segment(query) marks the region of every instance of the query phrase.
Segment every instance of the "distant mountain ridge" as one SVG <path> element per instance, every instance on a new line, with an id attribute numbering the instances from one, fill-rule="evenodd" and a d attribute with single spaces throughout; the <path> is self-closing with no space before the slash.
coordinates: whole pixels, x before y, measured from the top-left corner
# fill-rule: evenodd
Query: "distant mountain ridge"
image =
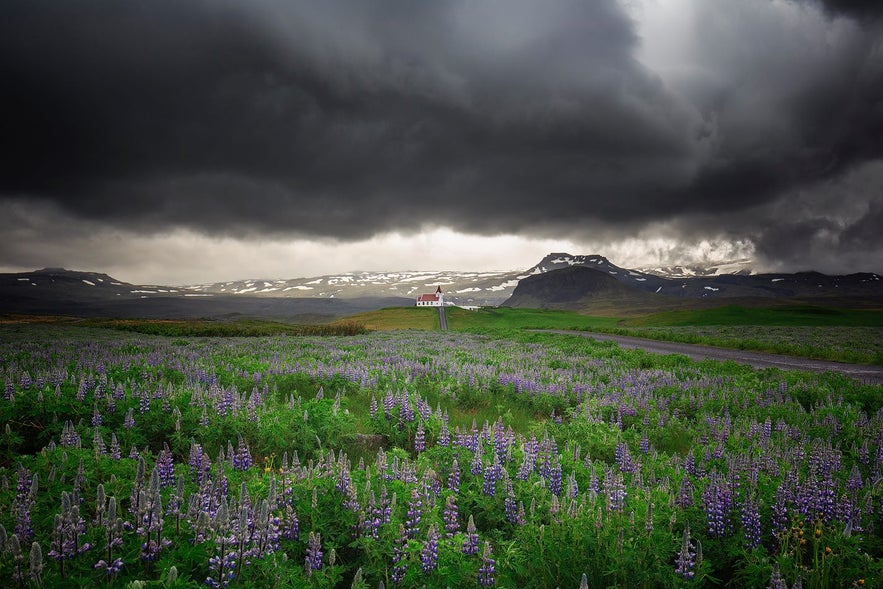
<path id="1" fill-rule="evenodd" d="M 282 297 L 299 298 L 303 297 L 351 299 L 366 296 L 416 297 L 421 293 L 432 292 L 440 285 L 444 291 L 446 301 L 452 304 L 467 306 L 493 306 L 501 304 L 510 297 L 519 281 L 531 276 L 574 265 L 583 265 L 633 278 L 637 281 L 650 280 L 658 275 L 647 271 L 627 270 L 614 265 L 602 255 L 574 255 L 566 253 L 551 253 L 527 270 L 479 272 L 469 271 L 440 271 L 350 272 L 314 277 L 286 279 L 249 279 L 181 287 L 181 291 L 197 294 L 227 294 L 269 297 Z M 675 276 L 679 273 L 712 274 L 728 267 L 720 264 L 711 268 L 685 267 L 657 268 L 661 273 L 669 269 Z M 738 266 L 737 270 L 744 270 L 744 266 Z"/>
<path id="2" fill-rule="evenodd" d="M 0 313 L 60 315 L 83 317 L 115 317 L 165 319 L 180 318 L 219 318 L 256 317 L 304 323 L 321 322 L 379 308 L 409 304 L 411 300 L 398 297 L 363 297 L 346 301 L 330 299 L 304 298 L 296 299 L 204 294 L 181 288 L 155 285 L 135 285 L 117 280 L 107 274 L 68 270 L 61 268 L 45 268 L 37 271 L 0 275 Z"/>
<path id="3" fill-rule="evenodd" d="M 538 265 L 542 272 L 521 281 L 504 305 L 514 307 L 557 308 L 586 311 L 597 310 L 601 291 L 608 295 L 605 303 L 613 305 L 612 296 L 639 308 L 656 308 L 675 305 L 675 299 L 718 300 L 724 302 L 771 299 L 815 300 L 826 298 L 865 304 L 874 302 L 883 305 L 883 281 L 876 273 L 858 273 L 841 276 L 830 276 L 815 272 L 756 274 L 741 273 L 729 274 L 710 274 L 682 277 L 662 276 L 641 271 L 619 268 L 601 256 L 571 256 L 567 254 L 551 254 Z M 611 279 L 619 284 L 617 288 L 612 288 Z M 562 298 L 562 292 L 570 293 L 566 298 Z"/>
<path id="4" fill-rule="evenodd" d="M 107 274 L 51 268 L 12 274 L 0 274 L 0 312 L 155 318 L 257 316 L 300 321 L 320 321 L 389 306 L 411 306 L 418 295 L 442 287 L 447 303 L 464 306 L 550 306 L 586 310 L 586 300 L 595 305 L 604 297 L 630 301 L 637 307 L 652 307 L 670 299 L 695 299 L 710 300 L 841 297 L 877 301 L 883 306 L 883 282 L 876 273 L 830 276 L 814 272 L 787 274 L 751 274 L 746 260 L 704 268 L 681 266 L 643 270 L 618 267 L 603 256 L 551 253 L 527 270 L 506 272 L 436 271 L 352 272 L 305 278 L 281 279 L 253 279 L 184 286 L 136 285 L 117 280 Z M 576 268 L 592 272 L 572 271 L 559 276 L 556 272 Z M 725 268 L 736 273 L 719 273 Z"/>

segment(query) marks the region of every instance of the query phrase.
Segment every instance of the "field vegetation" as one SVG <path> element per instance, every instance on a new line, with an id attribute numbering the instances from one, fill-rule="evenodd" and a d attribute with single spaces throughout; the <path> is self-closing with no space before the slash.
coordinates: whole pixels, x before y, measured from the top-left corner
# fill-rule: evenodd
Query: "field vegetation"
<path id="1" fill-rule="evenodd" d="M 718 308 L 670 311 L 629 317 L 583 315 L 572 311 L 535 309 L 485 308 L 471 311 L 455 307 L 447 308 L 449 329 L 477 332 L 502 329 L 568 329 L 600 332 L 695 344 L 791 355 L 815 359 L 868 364 L 883 365 L 883 311 L 844 309 L 808 306 L 787 306 L 768 308 L 727 306 Z M 439 327 L 435 309 L 419 308 L 395 308 L 359 315 L 349 319 L 372 329 L 431 329 Z"/>
<path id="2" fill-rule="evenodd" d="M 631 351 L 579 337 L 516 330 L 442 333 L 413 330 L 334 336 L 207 337 L 158 335 L 84 327 L 0 324 L 0 369 L 5 386 L 0 408 L 0 575 L 21 587 L 126 587 L 139 580 L 156 587 L 715 587 L 883 587 L 883 387 L 858 384 L 842 376 L 780 372 Z"/>
<path id="3" fill-rule="evenodd" d="M 44 324 L 102 328 L 154 335 L 209 337 L 258 337 L 279 335 L 300 336 L 331 336 L 336 335 L 347 336 L 367 333 L 368 329 L 364 323 L 346 319 L 332 323 L 296 324 L 260 319 L 219 320 L 215 319 L 127 319 L 105 318 L 81 318 L 61 316 L 36 316 L 16 315 L 0 319 L 0 325 L 35 325 Z"/>

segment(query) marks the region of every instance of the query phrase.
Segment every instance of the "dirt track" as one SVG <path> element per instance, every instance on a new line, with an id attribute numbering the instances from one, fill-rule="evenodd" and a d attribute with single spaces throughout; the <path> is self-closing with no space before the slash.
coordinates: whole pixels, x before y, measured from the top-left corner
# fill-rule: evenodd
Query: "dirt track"
<path id="1" fill-rule="evenodd" d="M 543 330 L 556 333 L 582 336 L 602 341 L 613 341 L 625 348 L 639 349 L 658 354 L 682 354 L 696 360 L 711 359 L 723 361 L 731 361 L 759 368 L 777 368 L 791 370 L 801 370 L 821 372 L 832 371 L 839 372 L 852 377 L 864 383 L 873 384 L 883 384 L 883 367 L 878 366 L 842 363 L 759 352 L 754 352 L 724 348 L 647 339 L 627 336 L 563 330 Z"/>

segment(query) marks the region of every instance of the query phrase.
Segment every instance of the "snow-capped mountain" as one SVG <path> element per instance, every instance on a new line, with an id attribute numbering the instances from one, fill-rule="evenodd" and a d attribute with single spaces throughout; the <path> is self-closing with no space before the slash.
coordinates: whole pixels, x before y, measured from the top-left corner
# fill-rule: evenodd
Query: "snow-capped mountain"
<path id="1" fill-rule="evenodd" d="M 453 304 L 482 306 L 498 304 L 508 298 L 520 279 L 529 274 L 513 272 L 419 271 L 378 272 L 357 271 L 316 277 L 285 279 L 252 279 L 181 287 L 184 293 L 204 295 L 239 295 L 294 298 L 325 298 L 350 299 L 371 296 L 416 298 L 419 294 L 433 292 L 440 286 L 444 291 L 446 300 Z"/>
<path id="2" fill-rule="evenodd" d="M 813 272 L 762 274 L 751 274 L 747 263 L 738 262 L 707 268 L 676 267 L 649 271 L 625 269 L 612 264 L 602 256 L 575 256 L 567 254 L 552 254 L 542 260 L 531 272 L 531 278 L 522 281 L 505 306 L 531 306 L 585 309 L 585 298 L 601 292 L 608 296 L 621 298 L 641 294 L 633 300 L 634 305 L 645 306 L 653 304 L 645 295 L 656 295 L 664 299 L 695 299 L 728 301 L 751 299 L 843 299 L 883 301 L 883 280 L 876 273 L 858 273 L 840 276 L 834 276 Z M 558 271 L 575 268 L 592 271 L 571 272 L 560 276 Z M 562 299 L 564 289 L 570 299 Z M 615 289 L 610 279 L 618 283 Z"/>
<path id="3" fill-rule="evenodd" d="M 119 281 L 106 274 L 51 268 L 15 274 L 0 274 L 0 312 L 123 317 L 198 317 L 253 316 L 318 321 L 384 307 L 413 305 L 418 295 L 442 289 L 448 304 L 464 306 L 498 306 L 507 302 L 521 283 L 529 280 L 533 286 L 525 304 L 542 306 L 542 296 L 561 298 L 563 288 L 576 297 L 582 283 L 626 299 L 636 292 L 635 304 L 664 299 L 755 299 L 782 298 L 801 299 L 825 297 L 883 300 L 883 279 L 872 272 L 833 277 L 815 272 L 788 274 L 750 274 L 746 260 L 711 268 L 677 267 L 638 270 L 619 267 L 600 255 L 575 255 L 552 252 L 527 270 L 505 272 L 437 271 L 353 272 L 313 277 L 285 279 L 254 279 L 186 286 L 136 285 Z M 584 272 L 569 273 L 566 280 L 553 276 L 545 283 L 541 278 L 567 268 L 591 270 L 591 275 Z"/>
<path id="4" fill-rule="evenodd" d="M 753 269 L 753 259 L 742 259 L 714 262 L 701 265 L 682 265 L 647 267 L 638 268 L 642 272 L 669 278 L 687 278 L 700 276 L 735 275 L 750 275 L 756 273 Z"/>
<path id="5" fill-rule="evenodd" d="M 574 255 L 566 253 L 551 253 L 533 266 L 523 271 L 495 272 L 443 271 L 352 272 L 306 278 L 280 279 L 251 279 L 181 287 L 182 292 L 203 295 L 238 295 L 297 298 L 327 298 L 348 299 L 369 296 L 394 296 L 415 298 L 422 293 L 434 292 L 439 285 L 445 293 L 445 300 L 451 304 L 467 306 L 490 306 L 499 305 L 510 297 L 521 279 L 570 266 L 582 265 L 606 272 L 627 283 L 640 286 L 642 282 L 655 288 L 660 284 L 658 276 L 645 272 L 620 268 L 601 255 Z"/>
<path id="6" fill-rule="evenodd" d="M 262 317 L 306 323 L 325 321 L 385 307 L 410 304 L 412 300 L 404 297 L 368 296 L 346 300 L 307 298 L 271 298 L 234 294 L 199 292 L 183 288 L 157 285 L 136 285 L 117 280 L 106 274 L 68 270 L 61 268 L 47 268 L 23 273 L 0 274 L 0 313 L 60 315 L 83 317 L 194 318 Z"/>
<path id="7" fill-rule="evenodd" d="M 569 267 L 582 266 L 605 273 L 627 287 L 654 294 L 691 298 L 815 296 L 827 291 L 838 294 L 857 290 L 863 292 L 870 283 L 876 283 L 875 275 L 869 274 L 832 277 L 815 273 L 781 274 L 752 274 L 750 260 L 738 260 L 706 266 L 675 266 L 646 269 L 630 269 L 617 266 L 601 255 L 579 255 L 557 252 L 548 255 L 527 270 L 503 272 L 437 271 L 351 272 L 307 278 L 279 279 L 254 279 L 180 287 L 182 292 L 195 295 L 338 299 L 346 300 L 364 297 L 400 297 L 415 299 L 419 294 L 434 292 L 440 285 L 449 304 L 465 306 L 493 306 L 502 304 L 512 295 L 520 281 L 526 278 Z"/>

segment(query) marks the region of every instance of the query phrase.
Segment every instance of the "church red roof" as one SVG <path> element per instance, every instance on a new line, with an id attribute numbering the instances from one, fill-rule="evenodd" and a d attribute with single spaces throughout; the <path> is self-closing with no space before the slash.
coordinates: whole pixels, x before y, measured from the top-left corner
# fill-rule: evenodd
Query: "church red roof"
<path id="1" fill-rule="evenodd" d="M 420 302 L 436 302 L 439 300 L 439 296 L 436 294 L 422 294 L 416 299 Z"/>

